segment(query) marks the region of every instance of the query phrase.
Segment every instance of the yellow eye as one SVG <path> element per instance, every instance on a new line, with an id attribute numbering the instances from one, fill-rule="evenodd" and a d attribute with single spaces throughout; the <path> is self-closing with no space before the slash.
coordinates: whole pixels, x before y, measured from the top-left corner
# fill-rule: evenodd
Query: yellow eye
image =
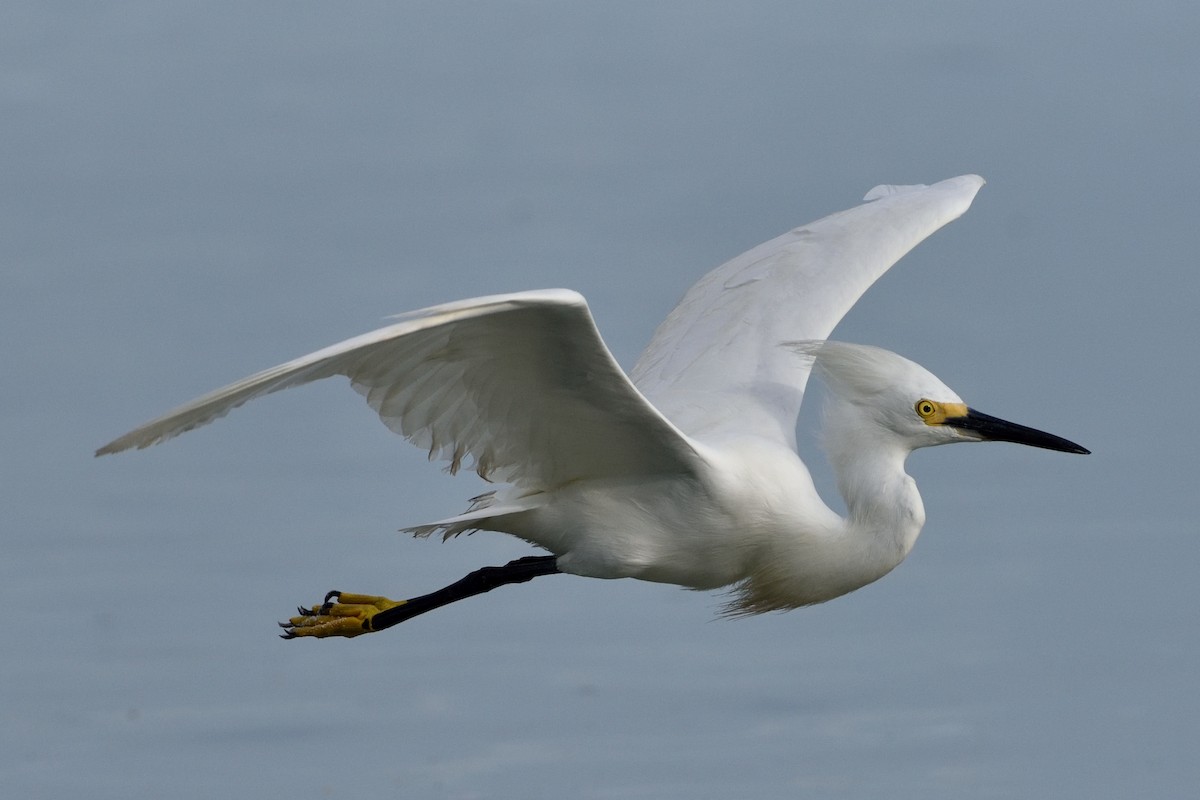
<path id="1" fill-rule="evenodd" d="M 928 419 L 936 413 L 937 409 L 935 405 L 932 401 L 921 399 L 915 405 L 915 409 L 918 415 L 924 419 Z"/>

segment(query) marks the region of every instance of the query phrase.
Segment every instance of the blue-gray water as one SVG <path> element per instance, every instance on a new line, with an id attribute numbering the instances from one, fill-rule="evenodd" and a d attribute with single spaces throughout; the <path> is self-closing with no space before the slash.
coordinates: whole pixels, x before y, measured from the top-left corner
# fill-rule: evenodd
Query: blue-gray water
<path id="1" fill-rule="evenodd" d="M 0 27 L 0 342 L 0 546 L 0 793 L 7 797 L 832 798 L 1185 797 L 1200 783 L 1196 395 L 1200 12 L 1187 3 L 471 4 L 9 4 Z M 445 476 L 384 429 L 347 386 L 331 383 L 269 398 L 158 449 L 94 461 L 91 450 L 150 416 L 234 378 L 375 326 L 386 315 L 457 297 L 555 285 L 583 290 L 616 356 L 628 365 L 681 292 L 706 269 L 792 225 L 853 204 L 875 183 L 931 181 L 970 171 L 989 179 L 971 211 L 910 255 L 852 311 L 837 336 L 890 347 L 926 365 L 978 408 L 1076 439 L 1096 452 L 1085 458 L 997 445 L 918 451 L 911 460 L 930 518 L 912 558 L 881 582 L 821 608 L 734 622 L 712 621 L 721 597 L 659 586 L 552 577 L 462 603 L 383 634 L 356 640 L 280 642 L 273 622 L 334 587 L 401 596 L 433 588 L 528 550 L 484 534 L 446 544 L 403 538 L 395 528 L 460 510 L 479 482 Z"/>

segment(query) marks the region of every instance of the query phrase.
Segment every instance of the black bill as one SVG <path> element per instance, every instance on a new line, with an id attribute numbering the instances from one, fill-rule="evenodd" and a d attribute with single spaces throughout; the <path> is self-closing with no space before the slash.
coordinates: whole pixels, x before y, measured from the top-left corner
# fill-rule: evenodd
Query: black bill
<path id="1" fill-rule="evenodd" d="M 984 440 L 1010 442 L 1063 452 L 1088 455 L 1091 451 L 1066 439 L 1035 429 L 1010 422 L 968 408 L 966 417 L 947 418 L 944 423 L 960 430 L 972 432 Z"/>

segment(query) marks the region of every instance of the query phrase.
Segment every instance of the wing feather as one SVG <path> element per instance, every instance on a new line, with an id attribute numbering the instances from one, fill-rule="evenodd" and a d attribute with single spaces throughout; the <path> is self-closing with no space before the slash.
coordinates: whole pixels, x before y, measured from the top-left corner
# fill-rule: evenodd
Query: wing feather
<path id="1" fill-rule="evenodd" d="M 734 433 L 759 433 L 794 446 L 796 422 L 811 364 L 778 345 L 789 340 L 824 339 L 873 282 L 922 240 L 966 211 L 984 181 L 976 175 L 966 175 L 927 186 L 877 186 L 866 195 L 867 203 L 803 226 L 756 247 L 713 270 L 692 287 L 658 329 L 630 375 L 648 399 L 687 434 L 697 437 Z"/>
<path id="2" fill-rule="evenodd" d="M 399 322 L 253 375 L 202 397 L 140 427 L 102 447 L 96 455 L 149 446 L 210 422 L 255 397 L 335 375 L 346 376 L 388 427 L 457 469 L 468 463 L 482 476 L 542 490 L 580 479 L 619 475 L 693 472 L 698 458 L 692 443 L 644 399 L 617 364 L 601 338 L 582 295 L 566 290 L 541 290 L 460 301 L 404 315 Z"/>

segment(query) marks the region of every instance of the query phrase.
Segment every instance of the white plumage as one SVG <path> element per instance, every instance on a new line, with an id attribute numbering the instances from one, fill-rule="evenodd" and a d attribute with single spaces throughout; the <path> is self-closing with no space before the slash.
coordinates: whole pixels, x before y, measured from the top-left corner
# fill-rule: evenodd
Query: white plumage
<path id="1" fill-rule="evenodd" d="M 735 585 L 734 613 L 789 608 L 830 599 L 879 578 L 906 557 L 925 519 L 920 497 L 902 465 L 912 448 L 945 442 L 999 438 L 1081 453 L 1077 445 L 1017 426 L 987 430 L 957 396 L 923 368 L 885 350 L 823 341 L 867 288 L 914 245 L 966 211 L 984 180 L 970 174 L 927 186 L 875 187 L 864 204 L 792 230 L 704 275 L 663 322 L 627 378 L 606 347 L 581 295 L 567 290 L 532 291 L 466 300 L 412 312 L 387 326 L 238 381 L 136 429 L 100 449 L 97 455 L 148 446 L 204 424 L 257 396 L 334 375 L 346 376 L 388 427 L 449 464 L 452 473 L 465 465 L 501 487 L 474 500 L 468 512 L 407 530 L 448 535 L 475 529 L 509 532 L 551 552 L 559 571 L 600 578 L 630 577 L 703 589 Z M 833 399 L 825 438 L 849 513 L 845 520 L 823 504 L 796 450 L 795 425 L 813 363 L 829 382 Z M 915 402 L 936 403 L 940 420 L 922 416 Z"/>

